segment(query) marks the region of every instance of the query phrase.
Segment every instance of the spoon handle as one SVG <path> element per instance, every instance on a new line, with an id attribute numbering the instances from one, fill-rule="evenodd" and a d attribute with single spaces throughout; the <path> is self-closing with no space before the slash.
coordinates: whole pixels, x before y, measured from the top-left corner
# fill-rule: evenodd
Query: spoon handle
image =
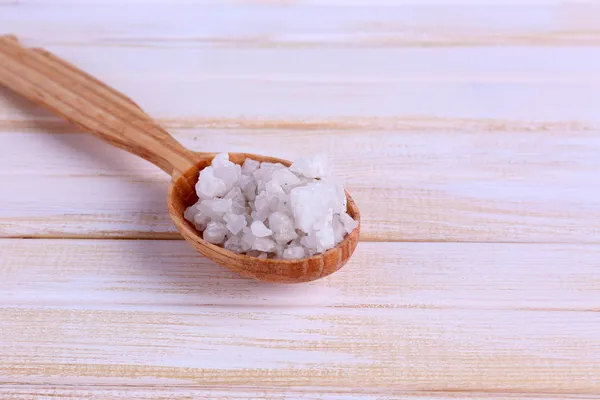
<path id="1" fill-rule="evenodd" d="M 182 173 L 194 164 L 196 159 L 195 153 L 185 148 L 161 127 L 136 104 L 126 96 L 56 56 L 44 50 L 23 47 L 14 36 L 0 36 L 0 86 L 5 86 L 35 103 L 43 106 L 80 128 L 97 136 L 109 143 L 148 160 L 169 174 Z"/>

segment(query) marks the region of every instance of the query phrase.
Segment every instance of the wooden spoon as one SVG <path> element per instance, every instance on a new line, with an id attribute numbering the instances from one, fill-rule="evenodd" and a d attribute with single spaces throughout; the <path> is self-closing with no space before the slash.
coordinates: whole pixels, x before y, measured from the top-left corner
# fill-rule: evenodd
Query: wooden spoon
<path id="1" fill-rule="evenodd" d="M 245 276 L 265 281 L 288 283 L 307 282 L 329 275 L 342 267 L 355 250 L 359 236 L 360 225 L 336 247 L 313 257 L 296 260 L 262 259 L 236 253 L 204 241 L 201 233 L 183 217 L 185 209 L 196 202 L 195 184 L 202 169 L 209 165 L 216 153 L 197 153 L 185 148 L 163 129 L 134 102 L 119 92 L 47 51 L 23 47 L 14 36 L 0 36 L 0 84 L 34 102 L 47 108 L 73 124 L 116 146 L 145 159 L 156 165 L 172 177 L 167 197 L 168 211 L 177 229 L 198 251 L 218 264 Z M 231 161 L 240 164 L 248 157 L 263 162 L 279 162 L 287 166 L 292 165 L 289 161 L 276 158 L 244 153 L 229 153 Z M 347 192 L 347 212 L 360 223 L 359 209 Z"/>

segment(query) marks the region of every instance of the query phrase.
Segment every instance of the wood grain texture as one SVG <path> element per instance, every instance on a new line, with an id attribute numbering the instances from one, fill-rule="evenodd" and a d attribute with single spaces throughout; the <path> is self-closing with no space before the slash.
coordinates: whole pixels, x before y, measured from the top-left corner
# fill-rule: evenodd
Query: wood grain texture
<path id="1" fill-rule="evenodd" d="M 600 60 L 595 44 L 600 8 L 594 4 L 566 4 L 550 1 L 545 5 L 491 5 L 477 2 L 448 7 L 407 5 L 375 7 L 363 1 L 362 7 L 318 6 L 318 2 L 254 6 L 250 4 L 207 6 L 198 11 L 193 4 L 173 6 L 161 2 L 149 4 L 141 10 L 138 3 L 82 5 L 70 3 L 41 4 L 6 7 L 0 17 L 1 29 L 18 34 L 28 43 L 46 47 L 139 100 L 141 106 L 155 118 L 202 118 L 215 121 L 222 125 L 233 124 L 241 117 L 270 121 L 298 122 L 325 119 L 342 122 L 346 119 L 397 118 L 409 116 L 491 119 L 526 123 L 534 121 L 582 121 L 598 124 L 599 118 L 594 106 L 599 100 L 598 71 Z M 378 46 L 370 41 L 396 35 L 404 42 L 396 46 Z M 469 44 L 454 44 L 456 35 L 476 42 Z M 155 15 L 171 15 L 172 19 L 157 19 Z"/>
<path id="2" fill-rule="evenodd" d="M 354 131 L 342 132 L 327 130 L 305 131 L 300 130 L 196 129 L 174 130 L 175 137 L 192 150 L 206 150 L 207 143 L 216 151 L 243 151 L 276 155 L 285 159 L 294 159 L 318 149 L 330 154 L 336 173 L 342 177 L 348 190 L 360 206 L 362 219 L 361 236 L 364 240 L 423 241 L 568 242 L 600 242 L 600 202 L 600 186 L 593 184 L 600 165 L 600 131 L 581 130 L 541 132 L 522 130 L 514 132 L 498 131 L 440 131 L 433 128 L 425 131 Z M 0 149 L 0 183 L 11 190 L 0 191 L 0 235 L 7 237 L 51 237 L 62 236 L 179 238 L 168 216 L 165 198 L 169 180 L 157 168 L 84 135 L 61 134 L 62 128 L 49 135 L 15 132 L 0 134 L 4 144 Z"/>
<path id="3" fill-rule="evenodd" d="M 362 243 L 347 267 L 322 281 L 290 287 L 243 280 L 200 257 L 182 241 L 1 240 L 0 295 L 2 329 L 0 333 L 0 381 L 13 385 L 4 391 L 56 385 L 58 390 L 67 390 L 66 385 L 131 385 L 150 392 L 157 381 L 180 392 L 194 388 L 205 391 L 225 387 L 244 392 L 246 387 L 265 388 L 266 393 L 297 391 L 340 394 L 364 391 L 368 395 L 389 395 L 396 391 L 450 391 L 460 398 L 495 393 L 563 395 L 592 395 L 600 391 L 600 337 L 597 255 L 600 249 L 597 245 L 447 244 Z"/>
<path id="4" fill-rule="evenodd" d="M 90 133 L 113 145 L 152 162 L 170 175 L 180 174 L 193 167 L 197 156 L 186 149 L 145 113 L 132 100 L 64 60 L 43 49 L 24 48 L 14 35 L 0 36 L 0 85 L 46 109 L 85 131 Z"/>
<path id="5" fill-rule="evenodd" d="M 91 1 L 84 4 L 72 1 L 24 2 L 3 7 L 2 25 L 4 29 L 35 38 L 67 44 L 99 44 L 165 47 L 172 43 L 189 47 L 308 47 L 394 47 L 516 45 L 599 45 L 599 34 L 596 22 L 600 9 L 598 1 L 578 2 L 549 0 L 533 2 L 503 2 L 499 0 L 457 1 L 404 1 L 388 0 L 381 2 L 364 0 L 344 1 L 340 0 L 286 1 L 222 1 L 200 2 L 180 1 L 173 8 L 170 1 L 122 2 Z M 169 14 L 174 19 L 159 19 L 155 16 Z M 26 16 L 31 24 L 26 26 L 20 21 Z M 42 33 L 52 32 L 50 39 L 43 39 Z"/>
<path id="6" fill-rule="evenodd" d="M 600 169 L 600 30 L 600 1 L 551 0 L 175 0 L 0 0 L 0 33 L 16 32 L 27 45 L 44 46 L 133 98 L 180 142 L 196 151 L 253 152 L 291 160 L 324 149 L 362 210 L 361 243 L 344 270 L 316 282 L 290 287 L 246 281 L 204 259 L 182 240 L 138 240 L 180 238 L 167 217 L 165 199 L 168 182 L 159 169 L 69 127 L 42 110 L 0 90 L 0 238 L 79 238 L 83 240 L 0 239 L 0 397 L 10 399 L 102 398 L 321 399 L 597 399 L 600 395 L 600 270 L 600 195 L 597 176 Z"/>
<path id="7" fill-rule="evenodd" d="M 256 390 L 246 389 L 232 389 L 220 388 L 202 389 L 190 384 L 187 389 L 162 385 L 157 385 L 153 387 L 140 387 L 130 386 L 126 389 L 117 386 L 113 387 L 106 385 L 79 385 L 76 389 L 68 385 L 63 386 L 49 385 L 5 385 L 2 391 L 5 399 L 10 400 L 29 400 L 33 397 L 37 400 L 74 399 L 94 399 L 100 397 L 105 400 L 126 399 L 149 399 L 170 400 L 174 398 L 188 400 L 202 399 L 229 400 L 237 399 L 242 400 L 254 399 L 259 400 L 269 400 L 273 399 L 292 400 L 302 399 L 311 400 L 386 400 L 395 399 L 418 400 L 496 400 L 507 399 L 530 400 L 585 400 L 594 399 L 593 396 L 581 394 L 553 394 L 549 395 L 527 394 L 515 392 L 511 393 L 459 392 L 438 392 L 393 390 L 382 392 L 391 394 L 381 394 L 382 391 L 369 391 L 354 389 L 349 390 L 341 389 L 328 390 L 317 394 L 314 389 L 306 389 L 264 388 Z"/>

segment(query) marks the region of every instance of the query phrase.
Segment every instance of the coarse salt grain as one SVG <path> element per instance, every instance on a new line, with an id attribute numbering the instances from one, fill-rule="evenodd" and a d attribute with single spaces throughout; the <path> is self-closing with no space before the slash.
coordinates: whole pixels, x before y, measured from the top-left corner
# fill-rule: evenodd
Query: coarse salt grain
<path id="1" fill-rule="evenodd" d="M 298 160 L 288 168 L 279 163 L 260 162 L 247 158 L 241 166 L 230 161 L 228 153 L 221 153 L 214 157 L 212 164 L 201 171 L 195 187 L 199 201 L 185 210 L 184 217 L 203 233 L 203 238 L 210 243 L 221 245 L 228 250 L 260 258 L 298 259 L 324 252 L 334 247 L 358 226 L 358 222 L 346 213 L 347 201 L 343 187 L 331 174 L 327 159 L 324 155 Z"/>

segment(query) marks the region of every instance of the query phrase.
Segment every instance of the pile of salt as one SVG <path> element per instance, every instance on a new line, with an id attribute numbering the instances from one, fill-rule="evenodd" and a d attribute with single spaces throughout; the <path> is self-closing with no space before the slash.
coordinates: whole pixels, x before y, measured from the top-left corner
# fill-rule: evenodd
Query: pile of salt
<path id="1" fill-rule="evenodd" d="M 279 163 L 263 163 L 247 158 L 241 166 L 230 161 L 227 153 L 220 153 L 213 160 L 211 165 L 202 170 L 195 188 L 199 201 L 185 210 L 184 217 L 203 233 L 203 239 L 232 251 L 262 258 L 268 257 L 290 259 L 302 258 L 323 252 L 336 246 L 359 225 L 346 211 L 346 197 L 343 187 L 330 173 L 326 157 L 322 155 L 297 161 L 288 168 Z"/>

